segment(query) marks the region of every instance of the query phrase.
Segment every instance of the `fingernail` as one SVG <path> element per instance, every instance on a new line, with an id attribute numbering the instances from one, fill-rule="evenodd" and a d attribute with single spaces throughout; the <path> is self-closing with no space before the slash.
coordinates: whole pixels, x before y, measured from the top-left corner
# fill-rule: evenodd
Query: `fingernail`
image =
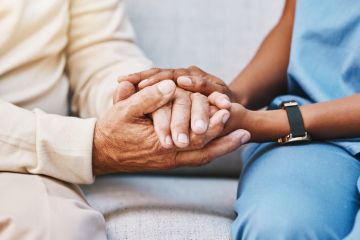
<path id="1" fill-rule="evenodd" d="M 235 137 L 240 139 L 241 144 L 245 144 L 246 143 L 250 140 L 251 136 L 249 132 L 245 130 L 240 129 L 235 131 L 231 134 L 234 136 L 235 136 Z"/>
<path id="2" fill-rule="evenodd" d="M 241 144 L 244 144 L 249 142 L 251 137 L 250 133 L 246 131 L 245 132 L 242 138 L 241 139 Z"/>
<path id="3" fill-rule="evenodd" d="M 192 80 L 188 77 L 179 77 L 178 79 L 178 83 L 185 86 L 191 86 L 192 84 Z"/>
<path id="4" fill-rule="evenodd" d="M 170 136 L 166 136 L 165 139 L 165 143 L 168 145 L 172 145 L 172 138 Z"/>
<path id="5" fill-rule="evenodd" d="M 142 80 L 139 84 L 140 87 L 147 83 L 149 80 L 147 79 L 143 79 L 145 80 Z"/>
<path id="6" fill-rule="evenodd" d="M 230 113 L 225 113 L 222 119 L 222 120 L 224 124 L 228 121 L 230 117 Z"/>
<path id="7" fill-rule="evenodd" d="M 161 93 L 165 95 L 170 93 L 174 91 L 175 90 L 175 86 L 174 82 L 166 80 L 167 81 L 163 81 L 157 84 L 157 87 Z"/>
<path id="8" fill-rule="evenodd" d="M 195 128 L 199 131 L 203 132 L 207 130 L 207 127 L 204 121 L 202 120 L 196 120 L 195 123 Z"/>
<path id="9" fill-rule="evenodd" d="M 188 136 L 186 134 L 180 133 L 182 134 L 179 134 L 177 139 L 179 143 L 188 144 L 189 142 Z"/>
<path id="10" fill-rule="evenodd" d="M 231 102 L 225 98 L 224 98 L 220 100 L 220 103 L 225 106 L 230 106 L 231 104 Z"/>

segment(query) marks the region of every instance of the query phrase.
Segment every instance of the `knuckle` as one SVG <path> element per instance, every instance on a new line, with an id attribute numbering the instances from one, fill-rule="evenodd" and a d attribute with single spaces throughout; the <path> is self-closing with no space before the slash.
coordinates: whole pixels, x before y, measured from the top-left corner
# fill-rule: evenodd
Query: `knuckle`
<path id="1" fill-rule="evenodd" d="M 199 148 L 203 148 L 206 144 L 206 140 L 204 136 L 202 135 L 196 135 L 192 138 L 194 139 L 191 139 L 191 142 L 193 146 Z"/>
<path id="2" fill-rule="evenodd" d="M 190 101 L 186 98 L 182 99 L 179 99 L 173 104 L 178 106 L 181 107 L 186 107 L 190 105 Z"/>
<path id="3" fill-rule="evenodd" d="M 191 71 L 193 71 L 193 70 L 197 71 L 202 70 L 200 68 L 194 65 L 191 65 L 187 68 Z"/>
<path id="4" fill-rule="evenodd" d="M 132 73 L 127 76 L 129 77 L 140 76 L 140 73 Z"/>
<path id="5" fill-rule="evenodd" d="M 157 86 L 158 85 L 153 85 L 151 86 L 143 89 L 138 93 L 142 93 L 141 94 L 140 96 L 142 101 L 148 101 L 152 99 L 157 99 L 162 98 L 164 94 L 161 92 Z"/>
<path id="6" fill-rule="evenodd" d="M 201 137 L 197 139 L 196 146 L 200 148 L 201 148 L 205 147 L 206 143 L 206 141 L 205 137 Z"/>
<path id="7" fill-rule="evenodd" d="M 159 72 L 163 69 L 159 68 L 153 67 L 155 68 L 151 68 L 150 71 L 155 72 Z"/>
<path id="8" fill-rule="evenodd" d="M 211 133 L 214 138 L 218 137 L 219 134 L 223 131 L 224 125 L 222 121 L 221 121 L 217 123 L 212 125 L 211 127 L 210 125 L 211 130 Z"/>
<path id="9" fill-rule="evenodd" d="M 178 77 L 188 75 L 188 70 L 183 68 L 179 68 L 181 69 L 175 69 L 174 72 L 174 78 L 177 79 Z"/>
<path id="10" fill-rule="evenodd" d="M 207 81 L 202 78 L 198 78 L 196 82 L 197 87 L 202 89 L 206 87 L 207 85 Z"/>
<path id="11" fill-rule="evenodd" d="M 174 105 L 185 106 L 189 106 L 191 104 L 191 100 L 189 95 L 187 94 L 179 94 L 175 100 L 174 103 Z"/>
<path id="12" fill-rule="evenodd" d="M 208 98 L 204 95 L 200 94 L 199 100 L 204 104 L 208 104 L 209 103 Z"/>
<path id="13" fill-rule="evenodd" d="M 168 132 L 169 130 L 169 126 L 170 128 L 169 124 L 166 120 L 160 119 L 162 118 L 153 117 L 154 126 L 158 131 L 163 132 Z"/>
<path id="14" fill-rule="evenodd" d="M 220 87 L 218 87 L 220 92 L 226 96 L 226 97 L 228 96 L 223 93 L 226 93 L 227 89 L 227 87 L 222 85 L 217 85 Z"/>
<path id="15" fill-rule="evenodd" d="M 196 92 L 197 93 L 192 93 L 191 96 L 193 100 L 201 100 L 202 102 L 207 101 L 207 96 L 206 98 L 203 94 Z"/>
<path id="16" fill-rule="evenodd" d="M 121 111 L 121 115 L 124 117 L 131 116 L 132 112 L 133 112 L 134 106 L 133 104 L 128 104 L 124 105 L 124 103 L 121 107 L 120 105 Z"/>
<path id="17" fill-rule="evenodd" d="M 179 159 L 179 152 L 176 152 L 169 157 L 168 166 L 169 169 L 172 169 L 177 167 L 180 166 L 178 159 Z"/>
<path id="18" fill-rule="evenodd" d="M 166 71 L 162 72 L 162 77 L 164 78 L 168 78 L 172 80 L 173 78 L 174 80 L 174 74 L 175 70 L 173 69 L 167 69 L 169 70 L 164 70 Z"/>
<path id="19" fill-rule="evenodd" d="M 199 159 L 199 163 L 202 165 L 206 164 L 211 160 L 209 154 L 206 153 L 208 152 L 204 152 L 200 155 Z"/>
<path id="20" fill-rule="evenodd" d="M 150 87 L 152 88 L 146 88 L 139 92 L 138 91 L 139 96 L 139 100 L 140 102 L 144 102 L 149 100 L 153 97 L 155 96 L 159 96 L 161 94 L 159 90 L 154 86 Z"/>
<path id="21" fill-rule="evenodd" d="M 176 120 L 171 123 L 171 129 L 175 132 L 186 132 L 188 129 L 188 124 L 185 122 L 181 120 Z"/>
<path id="22" fill-rule="evenodd" d="M 208 74 L 200 68 L 196 66 L 193 65 L 188 68 L 190 72 L 194 75 L 200 76 L 204 76 Z"/>

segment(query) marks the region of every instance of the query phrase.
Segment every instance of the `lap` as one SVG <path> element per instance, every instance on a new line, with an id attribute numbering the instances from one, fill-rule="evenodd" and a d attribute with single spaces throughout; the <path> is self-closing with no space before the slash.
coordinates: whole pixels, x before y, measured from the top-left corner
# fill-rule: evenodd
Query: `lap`
<path id="1" fill-rule="evenodd" d="M 345 239 L 346 240 L 356 240 L 360 239 L 360 210 L 358 210 L 358 211 L 354 225 L 351 232 L 350 233 Z M 357 184 L 358 190 L 360 194 L 360 179 L 359 177 Z"/>
<path id="2" fill-rule="evenodd" d="M 273 229 L 277 227 L 292 224 L 300 225 L 309 230 L 309 236 L 314 236 L 315 229 L 320 229 L 328 230 L 327 236 L 345 236 L 352 230 L 356 213 L 359 208 L 359 193 L 356 184 L 360 174 L 360 165 L 357 159 L 341 148 L 329 143 L 313 143 L 305 145 L 279 146 L 273 143 L 269 144 L 261 144 L 245 153 L 245 167 L 241 177 L 238 193 L 240 198 L 236 201 L 235 209 L 239 215 L 234 224 L 234 231 L 238 239 L 250 228 L 257 228 L 256 224 L 249 224 L 254 216 L 260 217 L 263 225 L 269 224 Z"/>
<path id="3" fill-rule="evenodd" d="M 67 183 L 43 176 L 0 172 L 0 187 L 1 191 L 0 200 L 0 239 L 106 239 L 104 221 L 102 215 L 90 207 L 86 201 L 79 187 L 73 184 Z"/>

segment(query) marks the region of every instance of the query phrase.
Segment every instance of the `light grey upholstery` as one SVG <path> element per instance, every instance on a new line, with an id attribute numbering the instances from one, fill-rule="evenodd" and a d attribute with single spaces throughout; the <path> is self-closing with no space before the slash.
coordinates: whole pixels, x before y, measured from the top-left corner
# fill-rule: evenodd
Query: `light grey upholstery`
<path id="1" fill-rule="evenodd" d="M 112 239 L 143 240 L 183 240 L 194 239 L 199 240 L 220 239 L 229 239 L 230 233 L 230 225 L 234 216 L 232 206 L 236 193 L 237 181 L 233 179 L 189 178 L 173 177 L 150 177 L 142 176 L 122 177 L 118 176 L 101 178 L 97 180 L 96 187 L 85 187 L 90 204 L 102 212 L 107 222 L 108 237 Z"/>
<path id="2" fill-rule="evenodd" d="M 284 0 L 156 0 L 128 0 L 128 11 L 138 37 L 138 44 L 142 47 L 149 58 L 159 67 L 185 67 L 191 65 L 196 65 L 222 78 L 228 82 L 243 68 L 255 52 L 264 37 L 279 18 Z"/>
<path id="3" fill-rule="evenodd" d="M 232 205 L 235 198 L 237 182 L 236 178 L 230 179 L 214 178 L 197 178 L 196 176 L 203 174 L 215 176 L 238 176 L 240 169 L 239 152 L 220 159 L 206 167 L 195 170 L 182 169 L 181 174 L 193 175 L 192 179 L 167 176 L 158 177 L 140 176 L 112 176 L 98 179 L 94 185 L 86 187 L 85 191 L 91 204 L 105 214 L 109 239 L 144 240 L 221 240 L 230 238 L 230 225 L 234 217 L 232 209 Z M 195 64 L 227 81 L 232 79 L 250 59 L 265 35 L 278 19 L 282 9 L 283 1 L 263 0 L 128 0 L 128 11 L 138 36 L 138 42 L 148 56 L 158 67 L 184 67 Z"/>
<path id="4" fill-rule="evenodd" d="M 233 79 L 252 57 L 264 37 L 279 18 L 282 9 L 283 1 L 263 0 L 156 0 L 128 0 L 128 11 L 137 35 L 138 43 L 155 65 L 159 67 L 186 67 L 192 65 L 196 65 L 211 73 L 216 75 L 229 82 Z M 171 174 L 231 176 L 237 177 L 241 168 L 239 151 L 221 158 L 204 167 L 193 169 L 185 168 L 166 172 Z"/>

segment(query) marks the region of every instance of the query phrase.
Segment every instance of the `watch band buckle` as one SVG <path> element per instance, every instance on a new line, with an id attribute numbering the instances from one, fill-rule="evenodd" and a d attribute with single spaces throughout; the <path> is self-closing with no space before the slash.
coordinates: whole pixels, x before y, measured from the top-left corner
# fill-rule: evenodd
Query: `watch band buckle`
<path id="1" fill-rule="evenodd" d="M 290 134 L 284 137 L 278 139 L 278 143 L 281 144 L 285 144 L 293 142 L 307 142 L 311 141 L 311 137 L 310 136 L 306 131 L 304 136 L 297 137 L 293 137 L 293 136 L 294 135 Z"/>

